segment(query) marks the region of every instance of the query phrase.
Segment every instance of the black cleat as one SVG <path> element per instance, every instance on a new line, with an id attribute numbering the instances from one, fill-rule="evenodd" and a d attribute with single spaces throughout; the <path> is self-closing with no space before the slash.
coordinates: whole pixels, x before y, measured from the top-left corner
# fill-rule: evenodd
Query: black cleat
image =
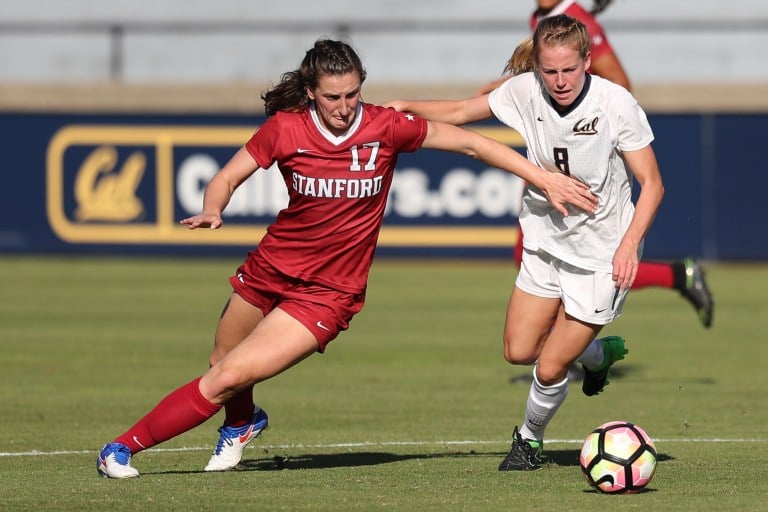
<path id="1" fill-rule="evenodd" d="M 601 392 L 608 383 L 608 375 L 610 367 L 616 362 L 624 358 L 628 351 L 624 346 L 625 342 L 620 336 L 608 336 L 600 339 L 603 345 L 604 357 L 602 367 L 596 370 L 591 370 L 582 364 L 584 371 L 584 379 L 582 385 L 582 391 L 587 396 L 592 396 Z"/>
<path id="2" fill-rule="evenodd" d="M 541 461 L 541 455 L 543 451 L 543 442 L 539 441 L 523 439 L 516 425 L 513 432 L 513 438 L 511 448 L 509 452 L 499 466 L 499 471 L 527 471 L 539 469 Z"/>
<path id="3" fill-rule="evenodd" d="M 714 303 L 712 295 L 707 285 L 704 272 L 700 264 L 694 258 L 687 258 L 675 265 L 681 266 L 685 277 L 677 287 L 683 297 L 691 303 L 695 310 L 702 324 L 706 328 L 711 328 L 713 317 Z"/>

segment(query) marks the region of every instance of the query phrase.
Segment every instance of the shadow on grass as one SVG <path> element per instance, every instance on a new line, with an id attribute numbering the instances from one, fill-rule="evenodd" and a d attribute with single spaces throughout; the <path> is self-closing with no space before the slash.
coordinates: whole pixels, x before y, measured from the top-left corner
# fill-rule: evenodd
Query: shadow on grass
<path id="1" fill-rule="evenodd" d="M 653 493 L 658 492 L 658 490 L 654 488 L 650 488 L 646 487 L 647 488 L 640 489 L 640 490 L 633 493 L 626 493 L 629 494 L 640 494 Z M 602 492 L 598 491 L 595 489 L 588 489 L 581 492 L 588 494 L 603 494 Z"/>
<path id="2" fill-rule="evenodd" d="M 243 459 L 238 466 L 230 471 L 268 471 L 322 469 L 370 466 L 393 463 L 410 460 L 420 460 L 458 458 L 471 458 L 484 457 L 502 460 L 506 453 L 496 452 L 479 452 L 473 450 L 466 452 L 432 453 L 426 454 L 398 454 L 386 452 L 354 452 L 334 454 L 305 454 L 293 456 L 283 455 L 276 455 L 269 458 L 251 459 Z M 202 470 L 196 471 L 186 471 L 172 470 L 169 471 L 141 472 L 146 475 L 152 474 L 158 475 L 206 473 Z"/>
<path id="3" fill-rule="evenodd" d="M 329 454 L 306 454 L 294 456 L 274 456 L 270 459 L 254 459 L 241 461 L 238 470 L 266 471 L 285 470 L 322 469 L 344 467 L 350 467 L 371 466 L 399 462 L 409 460 L 421 460 L 455 458 L 484 457 L 497 457 L 502 458 L 506 454 L 498 453 L 484 453 L 472 451 L 468 452 L 459 452 L 420 454 L 397 454 L 386 452 L 364 452 Z"/>
<path id="4" fill-rule="evenodd" d="M 471 451 L 469 452 L 454 452 L 434 454 L 397 454 L 386 452 L 367 452 L 332 454 L 308 454 L 297 456 L 275 456 L 270 459 L 257 459 L 243 460 L 237 468 L 242 470 L 265 471 L 311 469 L 324 469 L 342 467 L 370 466 L 418 459 L 423 460 L 453 458 L 485 458 L 503 460 L 507 452 L 483 452 Z M 579 450 L 573 449 L 565 450 L 546 450 L 545 455 L 545 464 L 566 467 L 579 466 Z M 660 463 L 674 458 L 666 454 L 658 454 L 657 459 Z"/>
<path id="5" fill-rule="evenodd" d="M 493 461 L 489 467 L 494 470 L 497 463 L 502 461 L 507 452 L 487 452 L 469 451 L 467 452 L 456 452 L 421 454 L 398 454 L 386 452 L 364 452 L 329 454 L 306 454 L 294 456 L 275 455 L 270 458 L 250 459 L 243 460 L 233 471 L 272 471 L 322 469 L 371 466 L 394 463 L 410 460 L 420 460 L 470 458 L 487 458 Z M 579 467 L 579 450 L 573 449 L 564 450 L 547 450 L 545 454 L 544 466 L 573 467 Z M 206 473 L 201 471 L 162 471 L 143 473 L 156 475 L 169 474 L 183 474 Z M 656 459 L 661 462 L 675 459 L 667 454 L 658 454 Z"/>

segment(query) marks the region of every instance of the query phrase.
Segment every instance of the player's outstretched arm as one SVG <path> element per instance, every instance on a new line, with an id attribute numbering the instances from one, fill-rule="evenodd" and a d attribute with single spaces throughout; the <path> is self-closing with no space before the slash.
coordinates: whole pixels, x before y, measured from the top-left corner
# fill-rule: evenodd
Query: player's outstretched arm
<path id="1" fill-rule="evenodd" d="M 597 209 L 597 198 L 589 189 L 587 185 L 561 173 L 547 171 L 536 166 L 515 150 L 479 133 L 440 122 L 430 121 L 428 125 L 428 133 L 421 147 L 457 152 L 478 159 L 489 165 L 517 175 L 542 190 L 554 207 L 564 216 L 568 216 L 567 203 L 587 212 L 592 213 Z"/>
<path id="2" fill-rule="evenodd" d="M 243 146 L 218 173 L 214 176 L 206 187 L 204 196 L 202 213 L 180 220 L 181 224 L 187 225 L 189 229 L 203 228 L 218 229 L 223 225 L 221 214 L 229 202 L 232 195 L 239 185 L 259 168 L 254 159 Z"/>
<path id="3" fill-rule="evenodd" d="M 437 121 L 454 125 L 461 125 L 491 118 L 493 115 L 488 104 L 487 96 L 479 96 L 462 100 L 394 100 L 387 102 L 383 106 L 393 108 L 400 112 L 409 112 L 432 121 Z"/>

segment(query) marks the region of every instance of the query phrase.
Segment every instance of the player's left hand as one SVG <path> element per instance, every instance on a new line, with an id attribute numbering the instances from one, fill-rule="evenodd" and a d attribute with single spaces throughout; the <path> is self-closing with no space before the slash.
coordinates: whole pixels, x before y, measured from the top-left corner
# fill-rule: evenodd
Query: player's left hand
<path id="1" fill-rule="evenodd" d="M 613 271 L 612 276 L 616 286 L 622 290 L 630 288 L 634 282 L 638 272 L 639 260 L 637 255 L 638 251 L 637 245 L 623 239 L 613 256 Z"/>
<path id="2" fill-rule="evenodd" d="M 552 205 L 564 216 L 568 216 L 567 204 L 572 205 L 588 213 L 594 213 L 598 205 L 598 197 L 592 193 L 587 185 L 571 177 L 559 172 L 551 172 L 547 174 L 542 190 Z"/>

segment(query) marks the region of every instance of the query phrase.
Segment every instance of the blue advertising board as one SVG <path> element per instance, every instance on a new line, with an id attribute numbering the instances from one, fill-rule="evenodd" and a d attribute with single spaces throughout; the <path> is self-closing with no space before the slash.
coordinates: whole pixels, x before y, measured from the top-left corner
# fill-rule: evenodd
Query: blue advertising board
<path id="1" fill-rule="evenodd" d="M 190 254 L 239 254 L 256 246 L 267 225 L 288 200 L 284 182 L 275 168 L 256 174 L 239 188 L 224 214 L 225 229 L 191 231 L 177 222 L 200 211 L 205 185 L 264 120 L 260 117 L 228 115 L 100 115 L 0 113 L 5 183 L 0 220 L 0 253 Z M 650 115 L 656 138 L 654 145 L 664 176 L 667 196 L 646 243 L 647 257 L 670 258 L 691 255 L 712 259 L 768 259 L 768 243 L 756 236 L 757 191 L 766 189 L 766 176 L 759 169 L 755 148 L 768 125 L 768 116 L 728 115 Z M 465 156 L 430 150 L 400 156 L 379 242 L 379 255 L 508 257 L 517 241 L 517 217 L 522 183 L 515 177 Z M 516 132 L 496 123 L 471 127 L 524 152 L 523 141 Z"/>

